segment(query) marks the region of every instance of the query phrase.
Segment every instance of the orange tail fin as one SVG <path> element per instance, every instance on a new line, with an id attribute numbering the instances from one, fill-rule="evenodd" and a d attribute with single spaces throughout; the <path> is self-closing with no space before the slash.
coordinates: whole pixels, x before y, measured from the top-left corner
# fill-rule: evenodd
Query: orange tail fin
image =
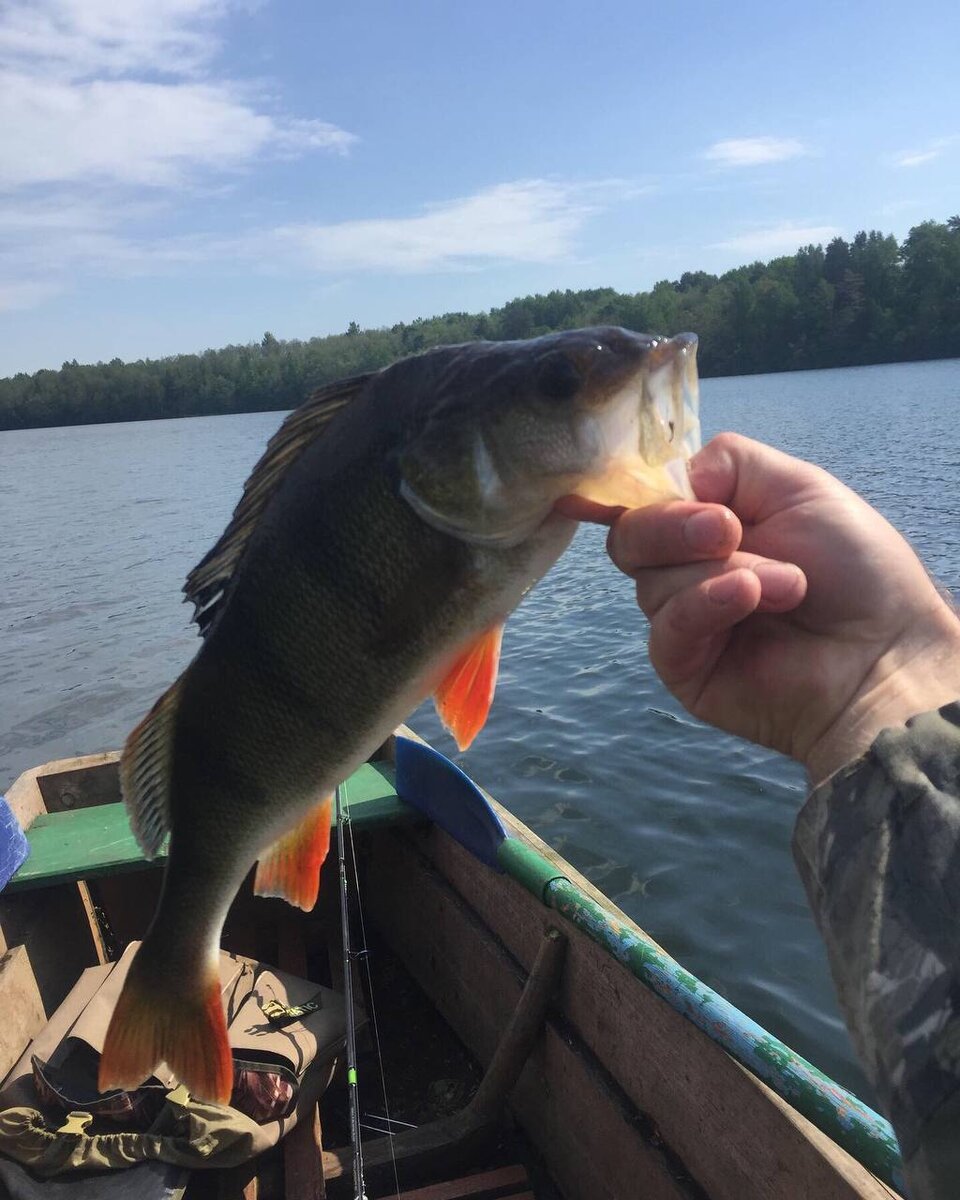
<path id="1" fill-rule="evenodd" d="M 329 850 L 332 813 L 332 796 L 326 796 L 307 815 L 302 821 L 265 851 L 258 862 L 254 885 L 255 895 L 281 898 L 305 911 L 312 911 L 318 896 L 320 872 Z"/>
<path id="2" fill-rule="evenodd" d="M 452 733 L 460 750 L 466 750 L 484 725 L 491 705 L 496 683 L 504 625 L 500 624 L 485 631 L 463 650 L 451 664 L 444 679 L 434 693 L 435 707 L 445 727 Z"/>
<path id="3" fill-rule="evenodd" d="M 160 982 L 153 981 L 148 970 L 137 970 L 143 951 L 142 947 L 133 962 L 109 1025 L 100 1062 L 98 1086 L 102 1092 L 115 1088 L 134 1089 L 163 1061 L 197 1099 L 227 1104 L 233 1085 L 233 1066 L 222 1002 L 219 975 L 215 968 L 190 988 L 186 979 L 167 971 Z"/>

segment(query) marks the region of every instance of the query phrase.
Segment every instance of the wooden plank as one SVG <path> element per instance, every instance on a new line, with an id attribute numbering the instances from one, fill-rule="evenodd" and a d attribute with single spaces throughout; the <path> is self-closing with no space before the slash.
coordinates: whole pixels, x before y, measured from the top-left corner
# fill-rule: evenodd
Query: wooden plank
<path id="1" fill-rule="evenodd" d="M 46 810 L 51 813 L 120 802 L 121 794 L 118 765 L 119 756 L 116 752 L 93 759 L 83 759 L 73 764 L 68 760 L 57 764 L 55 769 L 45 768 L 37 777 L 37 782 L 43 797 Z"/>
<path id="2" fill-rule="evenodd" d="M 313 1104 L 309 1120 L 306 1115 L 301 1117 L 296 1126 L 284 1139 L 284 1164 L 285 1200 L 325 1200 L 326 1192 L 322 1166 L 322 1134 L 318 1104 Z"/>
<path id="3" fill-rule="evenodd" d="M 102 961 L 102 946 L 93 937 L 86 907 L 76 884 L 68 882 L 39 892 L 0 897 L 0 928 L 5 946 L 22 945 L 26 948 L 48 1019 L 73 986 L 83 969 Z"/>
<path id="4" fill-rule="evenodd" d="M 475 785 L 491 806 L 506 828 L 509 836 L 513 836 L 524 842 L 558 868 L 558 874 L 564 875 L 588 896 L 607 909 L 626 925 L 639 929 L 632 919 L 546 842 L 524 824 L 507 808 L 475 781 Z M 426 745 L 430 745 L 407 725 L 400 725 L 395 734 Z M 643 934 L 654 946 L 659 945 L 643 930 Z"/>
<path id="5" fill-rule="evenodd" d="M 37 816 L 46 811 L 41 791 L 37 782 L 37 775 L 41 768 L 36 768 L 20 775 L 5 793 L 6 800 L 22 829 L 27 831 Z"/>
<path id="6" fill-rule="evenodd" d="M 21 945 L 8 950 L 0 960 L 0 1011 L 4 1014 L 0 1025 L 0 1079 L 5 1078 L 11 1068 L 20 1058 L 30 1041 L 47 1021 L 42 1000 L 26 948 Z"/>
<path id="7" fill-rule="evenodd" d="M 76 886 L 80 901 L 86 921 L 89 934 L 93 944 L 98 964 L 104 964 L 111 961 L 106 944 L 105 938 L 90 889 L 86 882 L 78 882 Z"/>
<path id="8" fill-rule="evenodd" d="M 12 893 L 72 880 L 90 879 L 147 868 L 151 865 L 145 858 L 131 830 L 125 806 L 120 803 L 71 808 L 56 812 L 41 812 L 35 815 L 27 831 L 31 855 L 6 887 Z M 419 814 L 398 799 L 393 782 L 393 767 L 388 763 L 362 764 L 348 782 L 351 822 L 359 830 L 386 824 L 414 822 Z M 166 855 L 165 846 L 154 861 L 159 863 Z M 24 785 L 19 793 L 26 799 L 30 790 Z"/>
<path id="9" fill-rule="evenodd" d="M 648 1114 L 663 1138 L 713 1200 L 741 1200 L 746 1195 L 762 1200 L 889 1200 L 890 1190 L 778 1096 L 738 1065 L 727 1053 L 636 980 L 625 968 L 561 916 L 537 903 L 519 884 L 484 867 L 448 836 L 435 828 L 416 842 L 513 954 L 525 961 L 534 951 L 544 919 L 556 923 L 571 940 L 560 994 L 564 1015 L 641 1112 Z M 566 864 L 569 877 L 577 874 Z"/>
<path id="10" fill-rule="evenodd" d="M 259 1180 L 257 1174 L 258 1160 L 254 1159 L 232 1168 L 223 1169 L 209 1173 L 216 1178 L 216 1200 L 259 1200 L 260 1192 Z"/>
<path id="11" fill-rule="evenodd" d="M 11 893 L 59 882 L 95 878 L 101 875 L 142 869 L 148 865 L 132 832 L 125 806 L 120 802 L 38 815 L 27 834 L 30 845 L 30 856 L 7 886 Z"/>
<path id="12" fill-rule="evenodd" d="M 60 784 L 63 779 L 73 780 L 78 772 L 85 780 L 91 770 L 98 782 L 112 771 L 115 777 L 119 752 L 107 752 L 99 754 L 53 761 L 30 769 L 19 776 L 6 793 L 6 797 L 22 828 L 28 830 L 36 816 L 50 809 L 66 806 L 55 799 L 61 790 Z M 104 773 L 98 768 L 107 768 Z"/>
<path id="13" fill-rule="evenodd" d="M 509 955 L 438 874 L 427 869 L 409 840 L 391 832 L 374 840 L 366 890 L 366 904 L 389 943 L 443 1015 L 482 1064 L 488 1062 L 519 998 L 523 975 Z M 644 1181 L 644 1200 L 688 1200 L 703 1193 L 690 1187 L 671 1159 L 638 1124 L 636 1114 L 598 1068 L 573 1046 L 553 1022 L 548 1023 L 517 1084 L 511 1104 L 530 1138 L 540 1148 L 566 1200 L 619 1200 L 637 1195 L 638 1180 Z M 545 910 L 535 913 L 532 904 L 521 917 L 540 940 L 547 923 Z M 533 952 L 523 960 L 527 971 L 533 962 Z"/>
<path id="14" fill-rule="evenodd" d="M 473 1200 L 486 1194 L 496 1191 L 498 1195 L 505 1195 L 503 1189 L 529 1184 L 529 1180 L 525 1168 L 521 1165 L 514 1165 L 463 1177 L 457 1180 L 434 1184 L 401 1193 L 398 1200 Z M 512 1189 L 507 1200 L 513 1200 L 514 1193 Z"/>
<path id="15" fill-rule="evenodd" d="M 307 979 L 307 957 L 302 928 L 303 920 L 299 913 L 291 909 L 286 919 L 279 922 L 278 933 L 278 964 L 283 971 Z"/>
<path id="16" fill-rule="evenodd" d="M 103 915 L 107 926 L 114 939 L 118 954 L 132 941 L 142 939 L 156 909 L 162 884 L 162 870 L 155 868 L 134 874 L 124 873 L 114 876 L 105 875 L 90 882 L 89 887 L 92 899 Z M 35 891 L 25 894 L 35 896 L 43 893 Z"/>

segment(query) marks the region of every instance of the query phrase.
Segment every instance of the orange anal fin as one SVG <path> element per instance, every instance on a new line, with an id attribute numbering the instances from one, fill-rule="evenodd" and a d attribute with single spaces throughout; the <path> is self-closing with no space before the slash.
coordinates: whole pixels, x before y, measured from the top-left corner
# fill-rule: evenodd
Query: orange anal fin
<path id="1" fill-rule="evenodd" d="M 194 1097 L 222 1104 L 229 1103 L 233 1084 L 233 1065 L 221 995 L 221 983 L 216 969 L 200 979 L 196 988 L 189 987 L 186 981 L 169 970 L 157 984 L 148 973 L 136 968 L 142 947 L 131 966 L 109 1025 L 100 1061 L 98 1085 L 101 1092 L 116 1088 L 133 1089 L 140 1085 L 163 1061 Z"/>
<path id="2" fill-rule="evenodd" d="M 442 722 L 454 737 L 460 750 L 466 750 L 485 724 L 495 690 L 504 625 L 499 624 L 487 630 L 457 655 L 434 694 L 435 707 Z"/>
<path id="3" fill-rule="evenodd" d="M 258 895 L 281 898 L 308 912 L 315 906 L 319 889 L 320 870 L 329 851 L 332 810 L 332 797 L 327 796 L 307 814 L 303 820 L 275 843 L 263 854 L 258 862 L 253 891 Z"/>

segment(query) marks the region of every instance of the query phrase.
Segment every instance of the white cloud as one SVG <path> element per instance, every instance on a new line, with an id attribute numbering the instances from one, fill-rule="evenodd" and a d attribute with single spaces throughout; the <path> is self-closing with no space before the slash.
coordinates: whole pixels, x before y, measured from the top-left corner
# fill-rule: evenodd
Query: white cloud
<path id="1" fill-rule="evenodd" d="M 723 167 L 739 167 L 760 165 L 788 160 L 806 154 L 806 147 L 796 139 L 762 136 L 756 137 L 720 140 L 712 144 L 704 153 L 704 158 Z"/>
<path id="2" fill-rule="evenodd" d="M 714 248 L 726 250 L 746 255 L 769 256 L 792 253 L 803 245 L 827 243 L 842 232 L 839 228 L 828 225 L 805 225 L 786 222 L 773 227 L 758 229 L 738 235 L 714 244 Z"/>
<path id="3" fill-rule="evenodd" d="M 86 272 L 108 277 L 156 275 L 192 263 L 217 259 L 227 261 L 238 254 L 237 240 L 201 235 L 152 236 L 127 234 L 110 202 L 108 191 L 99 199 L 92 199 L 78 190 L 67 190 L 36 204 L 0 198 L 0 279 L 18 279 L 38 285 L 56 284 L 61 291 L 65 281 Z M 132 203 L 124 216 L 142 226 L 172 210 L 172 203 Z"/>
<path id="4" fill-rule="evenodd" d="M 505 182 L 454 200 L 429 206 L 425 212 L 411 216 L 351 221 L 322 225 L 301 224 L 277 228 L 269 236 L 276 246 L 321 270 L 375 269 L 402 272 L 422 272 L 497 260 L 520 262 L 553 262 L 570 255 L 575 236 L 603 193 L 631 187 L 621 183 L 570 184 L 540 180 Z"/>
<path id="5" fill-rule="evenodd" d="M 405 273 L 478 268 L 494 262 L 551 263 L 573 257 L 578 233 L 591 215 L 613 201 L 648 190 L 624 179 L 574 183 L 539 179 L 504 182 L 398 216 L 327 223 L 264 221 L 245 232 L 220 233 L 215 214 L 204 231 L 182 232 L 185 208 L 262 161 L 320 152 L 344 153 L 356 139 L 352 134 L 318 118 L 282 114 L 267 93 L 226 75 L 220 67 L 218 33 L 227 10 L 245 0 L 7 0 L 0 0 L 0 127 L 4 132 L 0 183 L 0 304 L 9 308 L 38 304 L 84 275 L 106 277 L 167 274 L 199 262 L 216 263 L 221 271 L 327 273 L 369 269 Z"/>
<path id="6" fill-rule="evenodd" d="M 945 151 L 959 140 L 956 136 L 936 139 L 928 143 L 924 147 L 902 152 L 889 156 L 886 161 L 892 166 L 910 168 L 920 166 L 933 161 L 942 156 Z"/>
<path id="7" fill-rule="evenodd" d="M 320 151 L 344 153 L 357 138 L 323 119 L 285 115 L 265 92 L 228 76 L 217 65 L 219 23 L 239 0 L 0 0 L 0 127 L 3 131 L 0 185 L 0 309 L 33 307 L 64 288 L 82 270 L 111 274 L 169 270 L 185 262 L 227 255 L 223 243 L 204 235 L 160 238 L 143 233 L 158 214 L 175 222 L 186 199 L 206 195 L 242 170 L 271 158 L 287 158 Z"/>
<path id="8" fill-rule="evenodd" d="M 156 237 L 124 235 L 107 201 L 90 198 L 74 188 L 38 205 L 0 198 L 0 273 L 38 282 L 88 270 L 115 277 L 165 274 L 199 262 L 216 262 L 228 269 L 319 273 L 376 270 L 405 274 L 477 268 L 496 262 L 551 263 L 573 257 L 577 235 L 587 220 L 605 205 L 644 190 L 624 181 L 569 182 L 526 180 L 498 184 L 462 198 L 435 204 L 415 215 L 325 224 L 304 224 L 259 228 L 233 237 L 212 233 Z M 140 222 L 163 212 L 170 202 L 142 202 L 127 215 Z"/>
<path id="9" fill-rule="evenodd" d="M 0 188 L 90 180 L 134 187 L 179 187 L 195 179 L 253 162 L 266 155 L 287 155 L 319 150 L 346 151 L 356 136 L 321 120 L 290 117 L 266 110 L 259 97 L 233 79 L 215 77 L 210 66 L 218 48 L 213 25 L 227 10 L 224 0 L 16 0 L 0 12 L 0 126 L 4 131 L 4 151 L 0 165 Z"/>
<path id="10" fill-rule="evenodd" d="M 0 312 L 30 309 L 36 307 L 63 290 L 58 284 L 39 281 L 20 281 L 6 282 L 0 279 Z"/>
<path id="11" fill-rule="evenodd" d="M 4 153 L 0 161 L 0 188 L 10 189 L 30 184 L 105 180 L 124 185 L 172 187 L 184 184 L 191 175 L 237 167 L 263 154 L 324 148 L 343 151 L 353 139 L 349 134 L 321 121 L 284 122 L 254 109 L 234 95 L 229 85 L 197 83 L 163 84 L 133 80 L 96 80 L 80 84 L 8 72 L 0 82 L 0 126 L 5 130 Z"/>
<path id="12" fill-rule="evenodd" d="M 226 0 L 77 0 L 13 0 L 5 5 L 0 20 L 0 62 L 6 66 L 33 67 L 46 74 L 51 71 L 70 79 L 96 74 L 115 75 L 147 70 L 176 75 L 192 74 L 208 63 L 218 48 L 213 23 L 226 12 Z"/>

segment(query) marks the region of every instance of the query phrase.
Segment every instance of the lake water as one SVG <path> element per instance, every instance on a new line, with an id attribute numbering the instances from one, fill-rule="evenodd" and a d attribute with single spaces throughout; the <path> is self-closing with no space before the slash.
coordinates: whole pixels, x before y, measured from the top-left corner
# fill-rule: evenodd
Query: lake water
<path id="1" fill-rule="evenodd" d="M 684 714 L 655 678 L 645 656 L 645 621 L 634 605 L 631 584 L 614 570 L 603 552 L 603 530 L 583 528 L 569 553 L 508 624 L 496 702 L 488 726 L 462 762 L 468 770 L 611 897 L 694 973 L 837 1079 L 869 1099 L 835 1006 L 823 952 L 789 854 L 792 825 L 806 789 L 795 764 L 702 726 Z M 198 643 L 179 594 L 184 577 L 223 529 L 250 468 L 282 416 L 272 413 L 0 433 L 0 787 L 31 765 L 59 757 L 113 748 L 193 655 Z M 940 582 L 960 594 L 960 360 L 706 381 L 701 389 L 704 435 L 734 429 L 817 462 L 856 488 L 907 534 Z M 414 717 L 414 727 L 450 754 L 456 751 L 428 707 Z"/>

